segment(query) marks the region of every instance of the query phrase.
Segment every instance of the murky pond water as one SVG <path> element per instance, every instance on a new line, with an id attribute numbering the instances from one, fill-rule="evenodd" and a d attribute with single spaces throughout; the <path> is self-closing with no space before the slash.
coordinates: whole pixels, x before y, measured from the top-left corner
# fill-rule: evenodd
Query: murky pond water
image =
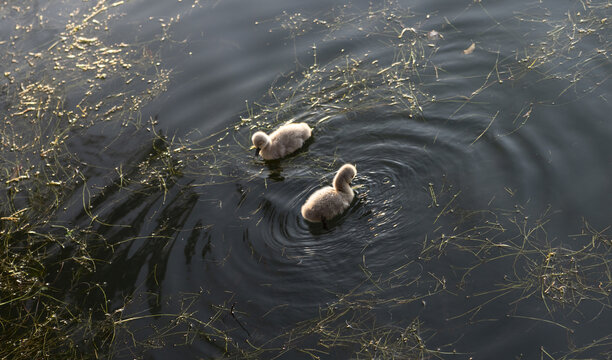
<path id="1" fill-rule="evenodd" d="M 2 180 L 7 186 L 2 202 L 3 283 L 0 313 L 4 327 L 20 323 L 23 330 L 5 331 L 6 358 L 56 357 L 301 359 L 390 358 L 534 359 L 610 358 L 611 225 L 612 127 L 610 120 L 610 45 L 612 5 L 607 1 L 509 1 L 493 3 L 477 1 L 386 1 L 379 4 L 365 1 L 64 1 L 48 2 L 0 1 Z M 305 222 L 299 207 L 315 189 L 328 184 L 343 163 L 355 163 L 358 173 L 353 184 L 357 196 L 347 212 L 326 226 Z M 268 132 L 287 122 L 308 122 L 314 135 L 302 150 L 280 161 L 262 161 L 251 146 L 251 135 L 259 129 Z M 41 347 L 33 342 L 54 336 Z"/>

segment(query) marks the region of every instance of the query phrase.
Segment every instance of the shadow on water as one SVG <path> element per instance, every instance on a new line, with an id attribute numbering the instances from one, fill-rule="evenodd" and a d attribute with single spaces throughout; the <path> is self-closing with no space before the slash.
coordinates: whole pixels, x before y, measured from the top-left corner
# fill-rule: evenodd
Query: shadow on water
<path id="1" fill-rule="evenodd" d="M 339 215 L 329 220 L 324 223 L 320 222 L 315 223 L 303 220 L 307 225 L 309 231 L 315 238 L 315 239 L 322 235 L 330 234 L 336 231 L 342 231 L 343 224 L 346 217 L 353 216 L 358 216 L 363 219 L 370 213 L 362 213 L 360 210 L 361 200 L 360 194 L 355 193 L 355 197 L 351 203 L 349 207 L 344 214 Z"/>

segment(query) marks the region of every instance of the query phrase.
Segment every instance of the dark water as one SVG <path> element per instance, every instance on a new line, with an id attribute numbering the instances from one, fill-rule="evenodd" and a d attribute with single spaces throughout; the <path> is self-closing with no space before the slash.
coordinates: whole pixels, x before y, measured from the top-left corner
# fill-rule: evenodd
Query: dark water
<path id="1" fill-rule="evenodd" d="M 566 288 L 561 301 L 551 296 L 550 254 L 559 248 L 576 250 L 590 244 L 591 236 L 577 236 L 589 226 L 600 231 L 611 225 L 612 161 L 610 110 L 610 5 L 604 2 L 518 2 L 430 1 L 370 3 L 365 1 L 131 1 L 106 10 L 115 15 L 104 34 L 105 44 L 138 44 L 136 53 L 150 53 L 159 64 L 140 78 L 169 70 L 164 89 L 143 104 L 135 118 L 157 119 L 157 131 L 176 141 L 171 145 L 184 166 L 171 184 L 118 190 L 119 166 L 132 175 L 152 151 L 148 133 L 119 125 L 123 119 L 98 123 L 68 140 L 67 147 L 79 158 L 89 191 L 76 187 L 56 221 L 81 227 L 91 226 L 113 245 L 90 279 L 102 283 L 113 310 L 126 305 L 124 316 L 146 316 L 129 328 L 146 346 L 134 346 L 128 335 L 117 339 L 118 358 L 142 357 L 151 359 L 223 357 L 224 341 L 203 335 L 214 327 L 227 333 L 240 349 L 270 348 L 257 358 L 310 359 L 309 352 L 323 358 L 402 358 L 419 351 L 383 349 L 382 343 L 392 343 L 418 320 L 421 338 L 429 352 L 418 358 L 610 358 L 609 244 L 594 248 L 578 269 L 590 289 Z M 303 221 L 298 210 L 314 189 L 330 183 L 335 170 L 347 162 L 357 165 L 356 202 L 327 229 Z M 314 139 L 304 149 L 282 161 L 266 162 L 254 157 L 249 136 L 257 129 L 271 130 L 288 121 L 305 121 L 314 128 Z M 52 21 L 15 40 L 9 38 L 20 18 L 0 22 L 1 41 L 15 42 L 22 52 L 46 50 L 63 31 L 71 10 L 91 8 L 90 3 L 66 2 L 59 5 L 44 5 L 25 14 L 41 13 Z M 140 90 L 109 78 L 99 93 L 101 99 L 118 91 L 127 96 Z M 297 329 L 305 322 L 327 319 L 332 309 L 344 314 L 299 338 Z M 164 316 L 185 310 L 196 322 L 174 324 Z M 453 234 L 463 239 L 464 248 L 441 244 Z M 77 102 L 83 89 L 67 89 L 66 102 Z M 321 346 L 342 335 L 351 338 L 340 346 Z M 477 249 L 478 238 L 494 241 L 498 246 Z M 508 244 L 518 244 L 517 254 L 503 251 Z M 424 249 L 439 240 L 433 253 Z M 3 3 L 4 14 L 14 2 Z M 84 196 L 91 206 L 83 212 Z M 165 335 L 162 328 L 177 325 Z"/>

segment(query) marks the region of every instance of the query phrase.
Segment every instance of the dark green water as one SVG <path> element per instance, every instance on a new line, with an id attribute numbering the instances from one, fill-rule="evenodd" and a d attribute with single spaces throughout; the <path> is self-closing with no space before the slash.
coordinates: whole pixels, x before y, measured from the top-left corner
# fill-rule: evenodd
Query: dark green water
<path id="1" fill-rule="evenodd" d="M 48 52 L 75 19 L 87 18 L 95 3 L 72 1 L 49 3 L 0 2 L 0 46 L 4 46 L 1 117 L 28 138 L 30 125 L 12 110 L 17 84 L 45 79 L 50 83 L 68 82 L 57 93 L 69 110 L 100 103 L 103 110 L 86 112 L 71 126 L 65 144 L 82 177 L 62 200 L 52 223 L 94 231 L 111 246 L 95 252 L 96 270 L 83 275 L 82 282 L 101 285 L 111 313 L 121 308 L 121 319 L 143 317 L 123 323 L 112 348 L 116 358 L 247 358 L 311 359 L 386 358 L 536 359 L 611 358 L 609 236 L 591 236 L 612 224 L 612 124 L 610 120 L 610 19 L 612 7 L 607 1 L 497 1 L 405 1 L 380 3 L 327 1 L 159 1 L 118 2 L 87 19 L 87 25 L 99 17 L 101 25 L 85 35 L 104 41 L 102 45 L 79 41 L 97 54 L 122 42 L 131 67 L 88 62 L 99 69 L 58 71 L 53 57 L 27 55 Z M 336 169 L 347 162 L 357 165 L 356 202 L 327 229 L 307 223 L 300 217 L 299 207 L 316 188 L 330 183 Z M 258 128 L 268 131 L 288 121 L 305 121 L 314 128 L 314 138 L 301 152 L 280 161 L 265 162 L 255 157 L 249 138 Z M 62 294 L 76 268 L 53 263 L 46 278 Z M 97 309 L 103 301 L 95 288 L 76 300 L 73 291 L 64 298 Z M 171 145 L 151 141 L 151 118 Z M 1 148 L 8 160 L 9 140 Z M 168 166 L 181 170 L 169 176 Z M 28 31 L 17 28 L 32 23 Z"/>

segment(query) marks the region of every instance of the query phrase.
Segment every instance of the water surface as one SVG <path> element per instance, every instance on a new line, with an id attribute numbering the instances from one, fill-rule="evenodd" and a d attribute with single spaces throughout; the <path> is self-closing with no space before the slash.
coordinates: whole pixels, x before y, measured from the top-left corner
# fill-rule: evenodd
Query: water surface
<path id="1" fill-rule="evenodd" d="M 610 226 L 612 160 L 609 94 L 610 5 L 605 2 L 543 2 L 404 1 L 383 3 L 327 1 L 182 1 L 115 2 L 99 13 L 108 18 L 90 33 L 104 44 L 93 44 L 92 69 L 54 75 L 53 60 L 43 56 L 35 74 L 18 68 L 29 53 L 44 52 L 57 42 L 73 19 L 87 18 L 94 4 L 69 1 L 18 11 L 3 2 L 0 45 L 12 47 L 21 63 L 5 66 L 4 90 L 14 75 L 16 83 L 51 77 L 69 82 L 61 92 L 67 108 L 93 104 L 76 122 L 65 145 L 83 175 L 54 218 L 55 223 L 90 229 L 112 246 L 97 253 L 99 261 L 86 281 L 102 284 L 111 312 L 121 308 L 122 327 L 111 349 L 117 358 L 342 358 L 454 358 L 544 358 L 609 358 L 609 236 L 592 235 Z M 316 188 L 330 183 L 335 171 L 347 161 L 357 166 L 355 203 L 327 229 L 303 221 L 299 207 Z M 255 130 L 271 131 L 285 122 L 305 121 L 313 127 L 314 139 L 303 149 L 281 161 L 267 162 L 255 157 L 249 138 Z M 129 49 L 122 60 L 133 59 L 133 66 L 101 67 L 93 60 L 103 46 Z M 67 270 L 57 265 L 52 276 L 60 289 Z M 98 73 L 89 88 L 81 72 Z M 31 22 L 32 30 L 23 33 L 13 28 Z M 42 15 L 41 25 L 27 16 Z M 75 42 L 87 48 L 88 37 Z M 86 301 L 98 306 L 93 294 Z"/>

